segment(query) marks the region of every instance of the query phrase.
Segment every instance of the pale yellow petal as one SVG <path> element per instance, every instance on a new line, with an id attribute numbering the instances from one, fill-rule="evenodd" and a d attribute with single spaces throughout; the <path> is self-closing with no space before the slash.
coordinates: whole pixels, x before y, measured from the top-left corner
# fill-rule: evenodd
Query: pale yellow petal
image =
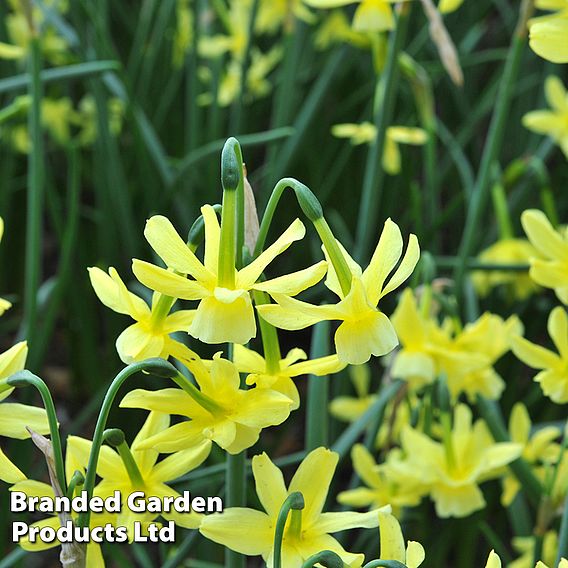
<path id="1" fill-rule="evenodd" d="M 252 462 L 252 467 L 253 475 L 255 480 L 256 492 L 261 503 L 270 518 L 275 519 L 288 495 L 281 470 L 275 466 L 266 453 L 262 453 L 253 457 Z"/>
<path id="2" fill-rule="evenodd" d="M 40 434 L 49 434 L 49 428 L 46 411 L 42 408 L 16 403 L 2 403 L 0 406 L 0 436 L 4 436 L 19 439 L 26 439 L 30 437 L 27 427 Z"/>
<path id="3" fill-rule="evenodd" d="M 219 246 L 220 240 L 220 227 L 218 219 L 214 209 L 209 205 L 204 205 L 201 209 L 205 227 L 205 245 L 204 262 L 205 266 L 212 274 L 216 274 L 218 269 Z"/>
<path id="4" fill-rule="evenodd" d="M 560 360 L 558 356 L 552 352 L 538 345 L 532 343 L 521 337 L 512 337 L 511 347 L 516 357 L 532 368 L 543 369 L 555 367 L 559 364 Z"/>
<path id="5" fill-rule="evenodd" d="M 12 463 L 0 448 L 0 480 L 5 482 L 11 484 L 24 481 L 26 477 L 24 473 Z"/>
<path id="6" fill-rule="evenodd" d="M 208 440 L 202 440 L 199 444 L 181 451 L 175 453 L 162 460 L 153 467 L 152 474 L 152 479 L 165 483 L 172 481 L 193 470 L 203 463 L 209 455 L 211 448 L 211 442 Z"/>
<path id="7" fill-rule="evenodd" d="M 554 308 L 550 314 L 548 321 L 548 332 L 560 354 L 564 360 L 568 360 L 568 318 L 565 309 L 559 306 Z"/>
<path id="8" fill-rule="evenodd" d="M 380 534 L 380 558 L 384 560 L 394 560 L 405 563 L 406 556 L 402 531 L 399 523 L 393 515 L 387 512 L 380 511 L 378 515 Z"/>
<path id="9" fill-rule="evenodd" d="M 25 365 L 28 351 L 27 342 L 23 341 L 16 344 L 7 350 L 0 354 L 0 380 L 6 378 L 15 373 L 22 370 Z"/>
<path id="10" fill-rule="evenodd" d="M 294 296 L 306 289 L 314 285 L 321 280 L 326 273 L 327 269 L 327 264 L 324 260 L 305 269 L 272 279 L 263 282 L 259 282 L 254 285 L 254 289 L 264 291 L 270 294 L 278 293 L 290 296 Z"/>
<path id="11" fill-rule="evenodd" d="M 525 210 L 521 216 L 521 220 L 523 228 L 533 246 L 538 249 L 541 254 L 548 258 L 554 258 L 568 260 L 568 244 L 562 238 L 558 232 L 556 232 L 543 212 L 538 210 Z"/>

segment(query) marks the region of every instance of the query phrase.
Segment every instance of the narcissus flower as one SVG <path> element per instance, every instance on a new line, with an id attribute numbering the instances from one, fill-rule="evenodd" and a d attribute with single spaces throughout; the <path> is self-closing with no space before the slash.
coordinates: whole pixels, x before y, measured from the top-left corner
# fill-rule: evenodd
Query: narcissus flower
<path id="1" fill-rule="evenodd" d="M 197 359 L 190 363 L 190 368 L 200 389 L 194 388 L 191 392 L 176 388 L 170 388 L 157 391 L 148 391 L 139 389 L 129 392 L 121 402 L 120 407 L 148 409 L 188 417 L 189 421 L 182 422 L 156 433 L 143 442 L 142 448 L 155 448 L 161 452 L 175 452 L 205 440 L 210 448 L 212 440 L 229 453 L 236 454 L 253 445 L 258 440 L 261 429 L 283 423 L 289 417 L 292 400 L 275 390 L 258 388 L 247 390 L 240 389 L 240 379 L 237 367 L 217 354 L 208 370 L 201 360 Z"/>
<path id="2" fill-rule="evenodd" d="M 560 429 L 553 426 L 547 426 L 540 429 L 531 436 L 532 423 L 526 407 L 520 402 L 515 404 L 512 410 L 509 422 L 510 441 L 523 445 L 522 457 L 528 464 L 535 465 L 542 463 L 549 464 L 557 462 L 560 446 L 555 442 L 561 435 Z M 509 507 L 520 489 L 521 485 L 515 476 L 510 472 L 503 479 L 503 493 L 501 499 L 503 506 Z"/>
<path id="3" fill-rule="evenodd" d="M 314 14 L 304 5 L 303 0 L 260 0 L 257 15 L 255 22 L 255 30 L 259 33 L 275 34 L 280 28 L 291 29 L 295 19 L 301 20 L 310 24 L 316 21 Z"/>
<path id="4" fill-rule="evenodd" d="M 321 447 L 309 453 L 299 467 L 287 488 L 282 473 L 265 453 L 253 457 L 252 465 L 257 494 L 264 511 L 247 508 L 227 508 L 220 514 L 207 515 L 202 521 L 200 532 L 209 539 L 247 556 L 262 556 L 269 568 L 273 566 L 274 542 L 275 530 L 279 511 L 290 493 L 301 492 L 305 502 L 304 509 L 292 512 L 286 525 L 282 546 L 282 564 L 287 568 L 300 568 L 306 559 L 323 550 L 331 550 L 340 556 L 344 563 L 351 567 L 361 566 L 365 555 L 347 552 L 330 533 L 356 528 L 376 528 L 379 521 L 377 509 L 366 513 L 344 512 L 322 512 L 329 489 L 339 458 L 338 454 Z"/>
<path id="5" fill-rule="evenodd" d="M 540 384 L 544 394 L 558 404 L 568 403 L 568 317 L 564 308 L 559 306 L 553 309 L 548 318 L 548 332 L 558 351 L 558 354 L 543 347 L 532 343 L 521 337 L 514 338 L 512 345 L 513 351 L 518 358 L 530 367 L 542 370 L 533 379 Z"/>
<path id="6" fill-rule="evenodd" d="M 401 157 L 398 144 L 418 145 L 422 145 L 426 143 L 427 139 L 427 132 L 420 128 L 413 128 L 401 126 L 391 126 L 386 130 L 385 145 L 382 163 L 386 172 L 392 175 L 397 175 L 401 170 Z M 369 122 L 364 122 L 359 124 L 345 123 L 332 126 L 332 134 L 339 138 L 349 138 L 352 144 L 356 145 L 373 142 L 377 134 L 377 130 L 375 125 Z"/>
<path id="7" fill-rule="evenodd" d="M 510 297 L 522 301 L 541 289 L 527 273 L 521 272 L 490 270 L 478 270 L 471 273 L 472 282 L 481 298 L 487 296 L 494 288 L 503 286 L 509 293 Z M 508 238 L 500 240 L 481 252 L 478 256 L 478 260 L 485 264 L 505 265 L 510 264 L 528 264 L 531 258 L 536 258 L 540 256 L 535 247 L 525 239 Z"/>
<path id="8" fill-rule="evenodd" d="M 568 36 L 568 0 L 537 0 L 535 3 L 536 7 L 545 10 L 556 10 L 555 13 L 535 18 L 529 21 L 530 37 L 529 42 L 532 49 L 540 56 L 555 63 L 564 63 L 568 62 L 568 42 L 565 41 Z"/>
<path id="9" fill-rule="evenodd" d="M 545 533 L 543 538 L 542 549 L 540 556 L 541 559 L 535 567 L 534 562 L 536 540 L 536 536 L 520 537 L 514 537 L 512 540 L 512 546 L 515 552 L 521 555 L 510 563 L 507 568 L 541 568 L 554 567 L 555 565 L 558 548 L 558 537 L 556 531 L 550 530 Z M 563 565 L 562 560 L 558 567 L 568 568 L 568 562 Z"/>
<path id="10" fill-rule="evenodd" d="M 133 270 L 138 279 L 147 286 L 168 296 L 189 300 L 200 300 L 195 316 L 188 330 L 191 335 L 206 343 L 220 343 L 227 342 L 244 344 L 256 335 L 256 325 L 250 291 L 257 290 L 292 296 L 318 282 L 326 272 L 327 264 L 323 261 L 301 271 L 261 282 L 259 278 L 268 265 L 294 242 L 303 238 L 306 229 L 299 218 L 269 247 L 248 265 L 240 270 L 235 269 L 234 286 L 229 288 L 220 285 L 218 274 L 220 227 L 214 209 L 207 205 L 201 208 L 205 224 L 205 250 L 204 263 L 200 262 L 183 241 L 168 219 L 162 216 L 154 216 L 146 223 L 145 236 L 154 250 L 175 273 L 139 260 L 133 260 Z M 193 280 L 180 275 L 191 275 Z"/>
<path id="11" fill-rule="evenodd" d="M 451 13 L 459 9 L 465 0 L 440 0 L 438 7 L 439 11 L 443 14 Z"/>
<path id="12" fill-rule="evenodd" d="M 352 448 L 351 456 L 354 470 L 366 486 L 356 488 L 341 492 L 338 496 L 338 503 L 355 507 L 369 507 L 374 509 L 391 505 L 395 514 L 403 507 L 418 505 L 426 491 L 424 485 L 415 478 L 400 478 L 397 474 L 393 475 L 388 463 L 378 465 L 368 450 L 361 444 L 357 444 Z"/>
<path id="13" fill-rule="evenodd" d="M 12 304 L 8 301 L 0 297 L 0 316 L 7 310 L 11 307 Z M 2 218 L 0 216 L 0 242 L 1 242 L 4 230 L 4 223 Z"/>
<path id="14" fill-rule="evenodd" d="M 166 484 L 178 478 L 199 466 L 209 456 L 209 445 L 204 441 L 190 445 L 185 445 L 183 450 L 175 453 L 158 462 L 159 452 L 146 446 L 146 441 L 166 430 L 170 423 L 170 418 L 167 414 L 151 412 L 130 447 L 125 443 L 121 444 L 117 451 L 107 445 L 102 447 L 97 466 L 97 473 L 102 479 L 96 489 L 96 494 L 104 498 L 113 494 L 115 490 L 119 490 L 122 496 L 127 496 L 136 491 L 143 491 L 146 497 L 178 497 L 180 494 Z M 126 526 L 130 537 L 133 533 L 134 522 L 138 521 L 145 524 L 153 521 L 157 517 L 158 513 L 131 511 L 124 502 L 117 519 L 117 526 Z M 68 440 L 68 451 L 72 452 L 76 463 L 87 466 L 92 442 L 72 435 Z M 201 521 L 201 515 L 194 513 L 179 513 L 172 511 L 159 513 L 165 519 L 173 521 L 181 527 L 196 529 Z M 128 459 L 123 459 L 124 454 L 128 455 Z"/>
<path id="15" fill-rule="evenodd" d="M 240 372 L 248 373 L 246 380 L 247 385 L 254 385 L 262 389 L 270 389 L 281 393 L 293 401 L 291 410 L 297 409 L 300 403 L 299 394 L 292 377 L 310 374 L 321 376 L 337 373 L 347 365 L 341 362 L 336 354 L 307 361 L 307 355 L 303 350 L 295 348 L 289 351 L 286 357 L 277 361 L 277 368 L 271 368 L 267 360 L 257 353 L 241 345 L 234 345 L 233 361 Z"/>
<path id="16" fill-rule="evenodd" d="M 329 268 L 325 285 L 340 298 L 340 302 L 333 305 L 314 305 L 292 298 L 287 295 L 268 290 L 279 305 L 262 305 L 257 307 L 261 317 L 276 327 L 291 330 L 302 329 L 324 320 L 337 320 L 342 322 L 335 334 L 335 343 L 337 354 L 342 361 L 355 365 L 367 362 L 372 355 L 379 356 L 387 354 L 397 346 L 398 340 L 392 324 L 386 315 L 378 309 L 378 303 L 386 295 L 402 284 L 411 274 L 419 258 L 420 250 L 416 236 L 411 233 L 407 249 L 399 265 L 403 250 L 403 241 L 399 226 L 387 218 L 377 246 L 369 264 L 365 271 L 358 265 L 340 245 L 341 251 L 348 263 L 352 279 L 350 289 L 346 294 L 341 286 L 332 263 L 328 262 Z M 324 247 L 324 252 L 329 259 L 328 253 Z"/>
<path id="17" fill-rule="evenodd" d="M 325 9 L 345 6 L 356 3 L 358 4 L 353 17 L 352 25 L 355 30 L 360 31 L 385 31 L 394 29 L 395 25 L 395 20 L 391 5 L 396 3 L 396 0 L 303 0 L 307 5 L 312 7 Z"/>
<path id="18" fill-rule="evenodd" d="M 27 427 L 41 434 L 50 433 L 46 413 L 43 409 L 16 403 L 3 402 L 15 389 L 11 388 L 0 392 L 0 436 L 18 439 L 26 439 L 30 437 Z M 24 368 L 27 354 L 27 342 L 20 342 L 0 355 L 0 380 L 8 377 Z M 16 467 L 0 449 L 0 480 L 10 483 L 15 483 L 23 480 L 27 477 Z"/>
<path id="19" fill-rule="evenodd" d="M 423 546 L 419 543 L 415 541 L 408 541 L 406 549 L 404 545 L 404 539 L 400 525 L 395 516 L 385 511 L 379 511 L 379 518 L 380 544 L 380 560 L 394 560 L 400 562 L 408 568 L 417 568 L 421 565 L 425 558 L 425 552 Z"/>
<path id="20" fill-rule="evenodd" d="M 552 110 L 539 110 L 530 112 L 523 117 L 523 125 L 530 130 L 541 134 L 545 134 L 551 137 L 560 147 L 568 159 L 568 94 L 561 80 L 555 76 L 550 76 L 546 79 L 545 86 L 545 90 L 547 101 Z M 566 30 L 567 34 L 564 38 L 564 43 L 567 44 L 566 37 L 568 37 L 568 24 Z M 568 9 L 566 21 L 568 22 Z"/>
<path id="21" fill-rule="evenodd" d="M 472 424 L 472 412 L 465 404 L 459 404 L 455 409 L 453 426 L 450 431 L 446 426 L 444 433 L 444 442 L 436 442 L 424 434 L 410 427 L 404 429 L 401 436 L 402 448 L 407 458 L 392 463 L 394 474 L 398 471 L 406 476 L 419 478 L 430 490 L 430 495 L 435 504 L 437 515 L 442 518 L 451 517 L 464 517 L 484 507 L 485 501 L 478 483 L 502 475 L 502 467 L 517 459 L 521 454 L 523 447 L 519 444 L 494 442 L 485 423 L 481 419 Z"/>
<path id="22" fill-rule="evenodd" d="M 545 287 L 554 289 L 557 296 L 562 303 L 568 304 L 568 235 L 566 229 L 555 230 L 543 212 L 538 210 L 525 210 L 521 216 L 522 226 L 530 241 L 538 251 L 542 258 L 531 259 L 530 277 L 537 283 Z"/>
<path id="23" fill-rule="evenodd" d="M 88 269 L 91 283 L 97 295 L 103 304 L 116 312 L 128 315 L 137 322 L 124 330 L 117 339 L 116 346 L 119 355 L 122 361 L 127 364 L 153 357 L 169 358 L 170 352 L 170 341 L 169 334 L 179 331 L 185 331 L 191 324 L 195 315 L 195 310 L 181 310 L 169 313 L 174 300 L 157 293 L 153 295 L 151 309 L 143 299 L 130 292 L 114 268 L 110 266 L 108 274 L 98 268 L 93 267 Z"/>

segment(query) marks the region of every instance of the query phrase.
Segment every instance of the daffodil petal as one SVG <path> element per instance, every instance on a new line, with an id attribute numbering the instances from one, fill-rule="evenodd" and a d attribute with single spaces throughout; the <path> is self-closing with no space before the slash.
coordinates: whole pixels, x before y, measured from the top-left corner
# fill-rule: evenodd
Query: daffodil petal
<path id="1" fill-rule="evenodd" d="M 568 359 L 568 318 L 565 309 L 559 306 L 554 308 L 550 314 L 548 321 L 548 332 L 560 354 L 564 360 Z"/>
<path id="2" fill-rule="evenodd" d="M 204 262 L 205 266 L 211 273 L 216 274 L 218 267 L 219 250 L 220 236 L 220 227 L 218 219 L 214 209 L 209 205 L 204 205 L 201 209 L 205 227 L 205 243 Z"/>
<path id="3" fill-rule="evenodd" d="M 30 437 L 27 427 L 40 434 L 45 434 L 49 433 L 49 427 L 47 419 L 47 415 L 44 409 L 17 403 L 2 403 L 0 407 L 0 436 L 4 436 L 19 439 L 26 439 Z"/>
<path id="4" fill-rule="evenodd" d="M 400 525 L 396 519 L 391 513 L 385 512 L 379 512 L 377 515 L 378 517 L 380 533 L 380 558 L 384 560 L 394 560 L 405 563 L 406 557 L 403 535 Z"/>
<path id="5" fill-rule="evenodd" d="M 361 513 L 348 511 L 342 512 L 326 512 L 321 514 L 317 523 L 318 530 L 327 533 L 332 533 L 355 528 L 374 528 L 378 526 L 379 520 L 379 514 L 377 509 L 365 513 Z"/>
<path id="6" fill-rule="evenodd" d="M 276 518 L 282 506 L 288 495 L 281 470 L 275 466 L 266 453 L 262 453 L 253 457 L 252 462 L 252 467 L 253 475 L 255 480 L 256 492 L 263 507 L 270 518 Z"/>
<path id="7" fill-rule="evenodd" d="M 141 442 L 138 447 L 141 449 L 148 448 L 153 448 L 162 453 L 171 453 L 183 450 L 188 447 L 192 447 L 200 443 L 204 439 L 203 430 L 203 424 L 198 421 L 189 421 L 176 424 Z"/>
<path id="8" fill-rule="evenodd" d="M 323 376 L 337 373 L 346 367 L 346 362 L 341 361 L 337 355 L 330 355 L 327 356 L 292 364 L 286 369 L 286 373 L 291 377 L 311 374 L 317 376 Z"/>
<path id="9" fill-rule="evenodd" d="M 104 445 L 100 448 L 100 453 L 97 465 L 97 473 L 101 478 L 114 479 L 121 479 L 128 475 L 119 454 L 108 446 Z M 67 452 L 73 452 L 75 462 L 87 465 L 92 445 L 92 441 L 75 436 L 69 436 L 67 439 Z"/>
<path id="10" fill-rule="evenodd" d="M 167 457 L 155 465 L 152 470 L 152 479 L 165 483 L 172 481 L 196 468 L 206 460 L 211 450 L 211 444 L 210 440 L 202 440 L 200 443 L 187 449 L 176 452 Z"/>
<path id="11" fill-rule="evenodd" d="M 254 289 L 264 291 L 270 294 L 278 293 L 290 296 L 294 296 L 306 289 L 314 285 L 322 279 L 327 270 L 327 264 L 324 260 L 305 269 L 272 279 L 263 282 L 259 282 L 254 285 Z"/>
<path id="12" fill-rule="evenodd" d="M 249 373 L 264 373 L 266 369 L 266 363 L 263 357 L 254 351 L 240 344 L 236 344 L 234 347 L 233 356 L 233 361 L 239 370 L 240 372 Z"/>
<path id="13" fill-rule="evenodd" d="M 0 447 L 0 480 L 5 482 L 11 484 L 24 481 L 26 478 L 25 474 L 16 466 L 9 460 Z"/>
<path id="14" fill-rule="evenodd" d="M 169 334 L 178 331 L 187 331 L 194 319 L 196 310 L 179 310 L 168 315 L 165 320 L 163 326 L 163 332 Z"/>
<path id="15" fill-rule="evenodd" d="M 16 344 L 1 354 L 0 355 L 0 379 L 6 378 L 24 368 L 28 351 L 27 342 L 23 341 Z"/>
<path id="16" fill-rule="evenodd" d="M 370 453 L 364 445 L 360 444 L 355 444 L 351 452 L 351 456 L 354 468 L 358 475 L 367 486 L 376 488 L 382 485 L 383 481 L 377 471 L 377 464 Z"/>
<path id="17" fill-rule="evenodd" d="M 544 213 L 538 210 L 525 210 L 521 216 L 521 222 L 524 230 L 531 243 L 547 258 L 555 258 L 568 260 L 568 245 L 554 229 Z"/>
<path id="18" fill-rule="evenodd" d="M 120 408 L 141 408 L 147 410 L 180 415 L 189 417 L 204 416 L 204 410 L 185 392 L 181 389 L 177 388 L 168 388 L 155 391 L 150 391 L 142 389 L 136 389 L 127 393 L 120 403 Z"/>
<path id="19" fill-rule="evenodd" d="M 134 259 L 132 266 L 133 273 L 140 282 L 149 288 L 157 291 L 168 296 L 188 300 L 197 300 L 209 295 L 209 291 L 199 283 L 144 261 Z"/>
<path id="20" fill-rule="evenodd" d="M 160 357 L 164 348 L 164 339 L 163 335 L 153 335 L 144 324 L 136 323 L 125 329 L 119 336 L 116 341 L 116 348 L 121 360 L 127 364 L 153 357 Z"/>
<path id="21" fill-rule="evenodd" d="M 208 282 L 214 280 L 214 276 L 203 265 L 191 251 L 187 245 L 181 238 L 171 223 L 166 217 L 157 215 L 150 218 L 146 223 L 144 234 L 147 240 L 154 250 L 162 259 L 168 267 L 172 268 L 184 274 L 189 274 L 199 281 Z"/>
<path id="22" fill-rule="evenodd" d="M 534 344 L 521 337 L 514 337 L 511 343 L 512 349 L 516 357 L 532 368 L 541 369 L 556 367 L 560 360 L 558 356 L 549 350 Z"/>
<path id="23" fill-rule="evenodd" d="M 248 265 L 238 271 L 237 280 L 239 286 L 245 289 L 250 289 L 257 281 L 265 269 L 277 256 L 283 252 L 295 241 L 302 239 L 305 234 L 305 227 L 299 219 L 295 219 L 285 232 L 270 246 Z"/>

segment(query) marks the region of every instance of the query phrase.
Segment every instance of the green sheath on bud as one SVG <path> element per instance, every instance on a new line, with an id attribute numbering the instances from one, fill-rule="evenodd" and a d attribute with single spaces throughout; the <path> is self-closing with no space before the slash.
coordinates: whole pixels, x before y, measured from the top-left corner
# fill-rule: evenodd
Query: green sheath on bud
<path id="1" fill-rule="evenodd" d="M 303 212 L 310 221 L 314 222 L 323 217 L 323 210 L 319 201 L 312 191 L 306 186 L 300 182 L 296 181 L 293 187 L 299 204 Z"/>
<path id="2" fill-rule="evenodd" d="M 234 191 L 237 189 L 241 177 L 242 167 L 237 158 L 235 151 L 235 146 L 239 143 L 233 136 L 226 141 L 222 151 L 221 160 L 221 178 L 222 186 L 224 191 Z"/>

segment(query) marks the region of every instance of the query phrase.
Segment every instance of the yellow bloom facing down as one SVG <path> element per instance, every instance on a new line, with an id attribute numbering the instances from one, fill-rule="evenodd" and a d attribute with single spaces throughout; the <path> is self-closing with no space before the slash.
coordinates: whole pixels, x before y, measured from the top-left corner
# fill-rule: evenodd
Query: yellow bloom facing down
<path id="1" fill-rule="evenodd" d="M 3 402 L 12 393 L 13 389 L 9 389 L 0 393 L 0 436 L 18 439 L 28 439 L 30 435 L 26 428 L 26 426 L 41 434 L 49 434 L 49 427 L 45 410 L 40 408 L 14 403 Z M 27 354 L 27 342 L 20 342 L 0 355 L 0 380 L 4 379 L 24 368 Z M 27 477 L 16 467 L 0 449 L 0 480 L 9 483 L 15 483 L 23 480 Z"/>
<path id="2" fill-rule="evenodd" d="M 561 80 L 555 76 L 550 76 L 546 79 L 545 86 L 545 92 L 547 101 L 551 109 L 549 110 L 538 110 L 527 113 L 523 118 L 523 125 L 530 130 L 541 134 L 545 134 L 551 137 L 560 147 L 568 159 L 568 94 Z M 568 36 L 568 24 L 566 30 L 567 34 L 564 39 Z M 564 41 L 568 46 L 568 41 Z"/>
<path id="3" fill-rule="evenodd" d="M 361 32 L 371 32 L 392 30 L 395 26 L 395 19 L 391 6 L 399 0 L 303 0 L 307 5 L 314 8 L 319 8 L 326 9 L 339 7 L 357 3 L 358 5 L 354 13 L 352 25 L 355 30 Z"/>
<path id="4" fill-rule="evenodd" d="M 532 424 L 526 407 L 520 402 L 515 404 L 512 410 L 509 423 L 510 440 L 523 446 L 522 457 L 528 464 L 535 465 L 542 463 L 549 464 L 557 462 L 560 446 L 555 442 L 561 435 L 561 430 L 553 426 L 544 427 L 531 435 Z M 508 472 L 503 479 L 503 490 L 501 501 L 504 507 L 509 507 L 521 487 L 520 483 L 512 473 Z"/>
<path id="5" fill-rule="evenodd" d="M 237 368 L 234 364 L 217 355 L 208 370 L 201 360 L 192 361 L 190 369 L 200 389 L 193 397 L 185 391 L 177 388 L 164 389 L 157 391 L 136 390 L 129 392 L 121 402 L 120 407 L 148 409 L 188 417 L 189 421 L 182 422 L 160 432 L 145 441 L 142 447 L 155 448 L 163 453 L 177 451 L 205 440 L 210 448 L 212 440 L 229 453 L 236 454 L 253 445 L 258 439 L 261 430 L 266 427 L 281 424 L 289 417 L 292 400 L 280 393 L 270 389 L 255 388 L 248 390 L 240 390 L 240 379 Z"/>
<path id="6" fill-rule="evenodd" d="M 116 312 L 131 316 L 136 322 L 121 333 L 116 342 L 116 347 L 122 361 L 127 364 L 153 357 L 167 358 L 170 353 L 170 343 L 169 334 L 179 331 L 186 331 L 195 316 L 195 310 L 181 310 L 168 314 L 172 301 L 157 294 L 153 296 L 151 309 L 145 301 L 128 290 L 115 269 L 111 267 L 108 274 L 98 268 L 92 267 L 88 269 L 91 283 L 95 292 L 103 304 Z"/>
<path id="7" fill-rule="evenodd" d="M 531 259 L 530 277 L 537 283 L 545 287 L 554 289 L 557 296 L 562 303 L 568 304 L 568 237 L 566 229 L 555 230 L 543 212 L 538 210 L 525 210 L 521 216 L 522 226 L 530 241 L 538 251 L 541 258 Z"/>
<path id="8" fill-rule="evenodd" d="M 513 351 L 518 358 L 530 367 L 542 370 L 533 379 L 540 384 L 545 395 L 558 404 L 568 403 L 568 319 L 565 309 L 559 306 L 553 309 L 548 318 L 548 332 L 559 353 L 556 353 L 533 343 L 521 337 L 515 338 L 512 345 Z"/>
<path id="9" fill-rule="evenodd" d="M 380 510 L 379 515 L 380 547 L 380 560 L 394 560 L 400 562 L 409 568 L 417 568 L 421 565 L 425 558 L 425 551 L 421 544 L 415 541 L 409 541 L 405 549 L 403 535 L 400 525 L 395 516 L 388 512 Z"/>
<path id="10" fill-rule="evenodd" d="M 318 282 L 326 272 L 327 264 L 323 261 L 303 270 L 291 274 L 260 282 L 259 278 L 268 265 L 294 242 L 304 237 L 305 227 L 297 218 L 283 235 L 247 266 L 235 272 L 235 286 L 231 289 L 218 285 L 218 267 L 220 228 L 215 212 L 211 206 L 207 205 L 201 208 L 205 224 L 205 252 L 203 264 L 189 249 L 167 218 L 160 216 L 153 217 L 146 223 L 145 236 L 152 247 L 168 266 L 180 274 L 173 273 L 140 260 L 133 260 L 133 270 L 138 279 L 149 288 L 176 298 L 200 301 L 195 316 L 188 330 L 191 335 L 206 343 L 231 343 L 244 344 L 256 335 L 256 325 L 250 291 L 255 290 L 290 295 L 295 295 Z M 190 275 L 194 279 L 189 279 L 179 274 Z"/>
<path id="11" fill-rule="evenodd" d="M 354 528 L 376 528 L 379 521 L 377 510 L 366 513 L 344 512 L 322 512 L 329 488 L 339 457 L 336 453 L 321 447 L 309 453 L 299 467 L 287 488 L 282 473 L 265 453 L 253 457 L 252 465 L 257 494 L 264 511 L 238 507 L 226 509 L 220 514 L 209 515 L 204 518 L 199 530 L 207 538 L 247 556 L 262 556 L 269 568 L 273 566 L 273 548 L 276 523 L 279 511 L 290 493 L 300 491 L 306 504 L 303 510 L 291 512 L 285 530 L 282 545 L 282 565 L 288 568 L 300 568 L 307 558 L 323 550 L 330 550 L 338 554 L 347 566 L 360 567 L 365 556 L 345 551 L 341 544 L 329 534 Z M 296 522 L 291 518 L 297 514 Z"/>
<path id="12" fill-rule="evenodd" d="M 302 329 L 324 320 L 337 320 L 342 322 L 335 334 L 335 343 L 337 354 L 342 361 L 354 365 L 367 362 L 372 355 L 379 356 L 387 354 L 397 346 L 398 340 L 393 327 L 387 316 L 377 308 L 380 299 L 400 286 L 411 274 L 419 258 L 419 246 L 416 236 L 411 233 L 406 252 L 397 268 L 403 252 L 403 241 L 399 227 L 391 220 L 387 219 L 375 251 L 367 268 L 363 271 L 340 245 L 351 271 L 352 281 L 349 293 L 345 295 L 340 285 L 332 263 L 328 262 L 329 268 L 325 285 L 340 298 L 340 302 L 333 305 L 314 305 L 292 298 L 287 295 L 268 291 L 279 305 L 263 305 L 257 307 L 261 317 L 277 327 L 289 330 Z"/>
<path id="13" fill-rule="evenodd" d="M 402 479 L 395 474 L 394 476 L 388 464 L 377 465 L 369 451 L 361 444 L 355 444 L 351 453 L 354 470 L 366 486 L 356 488 L 341 492 L 338 496 L 338 503 L 355 507 L 369 507 L 375 509 L 388 505 L 392 506 L 394 514 L 398 514 L 401 508 L 418 505 L 426 491 L 421 483 L 413 478 Z"/>
<path id="14" fill-rule="evenodd" d="M 234 345 L 234 362 L 239 372 L 248 373 L 246 380 L 247 385 L 254 385 L 262 389 L 270 389 L 281 393 L 293 401 L 291 410 L 296 410 L 299 406 L 300 401 L 299 394 L 292 377 L 310 374 L 318 376 L 323 376 L 336 373 L 343 369 L 346 365 L 340 361 L 336 354 L 307 361 L 307 354 L 301 349 L 292 349 L 287 356 L 279 361 L 277 369 L 269 369 L 267 361 L 259 354 L 241 345 Z"/>
<path id="15" fill-rule="evenodd" d="M 199 466 L 209 455 L 209 445 L 204 441 L 191 445 L 185 445 L 184 449 L 158 461 L 159 452 L 145 446 L 145 442 L 152 437 L 166 430 L 170 423 L 170 418 L 167 414 L 151 412 L 131 445 L 130 452 L 136 467 L 138 479 L 127 468 L 118 452 L 109 446 L 102 446 L 97 466 L 97 473 L 102 479 L 96 489 L 97 494 L 104 498 L 113 494 L 115 490 L 119 490 L 123 498 L 136 491 L 143 491 L 147 497 L 179 497 L 178 493 L 167 484 Z M 138 521 L 145 524 L 151 522 L 157 517 L 158 513 L 147 512 L 140 513 L 134 512 L 124 502 L 117 519 L 117 526 L 126 526 L 129 534 L 133 534 L 134 522 Z M 72 435 L 68 440 L 68 451 L 72 452 L 76 463 L 86 467 L 93 442 Z M 159 513 L 165 519 L 174 521 L 178 526 L 195 529 L 199 526 L 202 516 L 193 512 L 185 513 L 170 512 Z"/>
<path id="16" fill-rule="evenodd" d="M 529 21 L 530 36 L 529 41 L 531 48 L 540 56 L 555 63 L 564 63 L 568 62 L 568 42 L 565 40 L 568 35 L 568 0 L 536 0 L 536 7 L 545 10 L 556 10 L 555 13 L 535 18 Z"/>
<path id="17" fill-rule="evenodd" d="M 522 446 L 514 443 L 495 443 L 492 438 L 485 423 L 481 419 L 472 424 L 472 412 L 465 404 L 460 404 L 455 408 L 453 429 L 448 434 L 446 443 L 436 442 L 424 434 L 410 427 L 403 430 L 401 439 L 406 458 L 392 463 L 394 474 L 398 472 L 409 477 L 416 477 L 428 487 L 439 517 L 464 517 L 484 507 L 485 500 L 478 484 L 484 481 L 501 475 L 502 466 L 509 464 L 521 455 Z"/>
<path id="18" fill-rule="evenodd" d="M 503 271 L 493 270 L 485 271 L 479 270 L 472 273 L 472 281 L 479 295 L 484 298 L 495 288 L 501 286 L 506 288 L 511 298 L 520 300 L 524 300 L 541 289 L 532 279 L 529 274 L 510 271 Z M 480 253 L 478 257 L 479 261 L 485 264 L 528 264 L 531 258 L 536 258 L 540 256 L 536 248 L 525 239 L 506 238 L 498 241 Z"/>

